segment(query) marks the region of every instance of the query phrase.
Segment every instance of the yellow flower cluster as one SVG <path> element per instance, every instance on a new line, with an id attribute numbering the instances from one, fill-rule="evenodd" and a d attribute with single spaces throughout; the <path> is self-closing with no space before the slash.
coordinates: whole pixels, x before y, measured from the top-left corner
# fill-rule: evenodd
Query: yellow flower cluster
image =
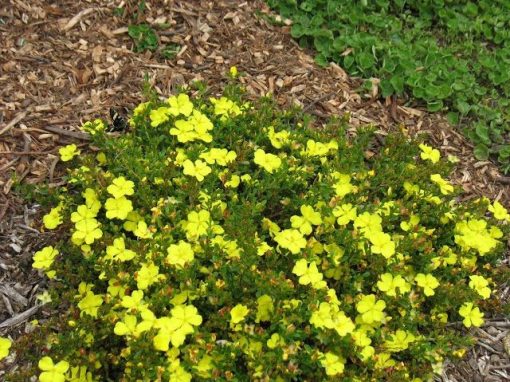
<path id="1" fill-rule="evenodd" d="M 370 160 L 364 138 L 349 140 L 341 129 L 310 130 L 301 125 L 289 126 L 289 116 L 272 113 L 255 114 L 251 106 L 226 97 L 194 101 L 186 94 L 178 94 L 162 102 L 151 101 L 138 105 L 129 121 L 134 130 L 114 141 L 100 132 L 100 123 L 87 125 L 94 143 L 102 148 L 101 156 L 77 158 L 83 164 L 73 185 L 78 191 L 60 198 L 59 203 L 42 218 L 46 230 L 64 226 L 70 216 L 72 249 L 62 245 L 44 247 L 33 255 L 33 266 L 72 288 L 69 332 L 61 343 L 51 343 L 64 357 L 58 362 L 44 356 L 39 363 L 41 381 L 91 381 L 108 362 L 122 380 L 166 379 L 172 381 L 211 380 L 215 378 L 257 380 L 337 380 L 345 377 L 357 381 L 391 379 L 416 382 L 440 369 L 442 360 L 459 350 L 454 335 L 448 337 L 452 349 L 439 349 L 445 342 L 444 326 L 450 321 L 461 320 L 466 327 L 479 327 L 484 321 L 478 302 L 490 298 L 494 282 L 490 275 L 493 253 L 499 253 L 510 218 L 503 204 L 482 199 L 473 211 L 461 208 L 455 199 L 455 188 L 446 180 L 439 151 L 422 143 L 414 155 L 399 144 L 388 143 Z M 89 272 L 78 287 L 68 277 L 69 263 L 81 255 L 79 270 Z M 62 160 L 78 157 L 79 149 L 70 147 L 61 152 Z M 8 354 L 11 341 L 0 338 L 0 359 Z M 87 368 L 82 357 L 70 364 L 71 354 L 86 354 Z M 98 351 L 109 354 L 107 359 L 94 359 Z M 77 343 L 70 353 L 65 345 Z M 232 80 L 239 73 L 232 68 Z M 67 262 L 59 262 L 60 252 Z"/>

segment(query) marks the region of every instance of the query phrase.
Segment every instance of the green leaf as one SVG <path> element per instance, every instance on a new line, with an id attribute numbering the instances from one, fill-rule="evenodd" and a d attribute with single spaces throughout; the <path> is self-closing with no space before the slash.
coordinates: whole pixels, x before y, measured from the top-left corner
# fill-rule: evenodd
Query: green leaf
<path id="1" fill-rule="evenodd" d="M 327 67 L 329 64 L 329 62 L 327 58 L 324 54 L 317 54 L 315 57 L 315 61 L 319 66 L 323 67 Z"/>
<path id="2" fill-rule="evenodd" d="M 453 125 L 457 125 L 459 122 L 459 114 L 454 112 L 449 112 L 447 115 L 447 119 L 450 124 Z"/>
<path id="3" fill-rule="evenodd" d="M 510 145 L 506 145 L 501 148 L 500 148 L 498 152 L 500 162 L 501 161 L 505 161 L 510 158 Z"/>
<path id="4" fill-rule="evenodd" d="M 458 100 L 457 103 L 457 107 L 460 113 L 464 115 L 468 114 L 471 108 L 471 106 L 466 102 L 462 100 Z"/>
<path id="5" fill-rule="evenodd" d="M 295 38 L 299 38 L 303 36 L 305 33 L 306 32 L 304 27 L 303 25 L 298 23 L 294 23 L 291 28 L 291 36 Z"/>
<path id="6" fill-rule="evenodd" d="M 317 50 L 321 53 L 323 53 L 328 54 L 333 44 L 333 35 L 331 31 L 327 30 L 317 30 L 319 31 L 315 31 L 311 34 L 314 36 L 314 45 Z"/>
<path id="7" fill-rule="evenodd" d="M 357 55 L 356 60 L 360 66 L 363 70 L 366 70 L 370 68 L 374 65 L 375 61 L 374 57 L 372 55 L 365 52 L 362 52 Z"/>
<path id="8" fill-rule="evenodd" d="M 390 81 L 391 80 L 385 79 L 381 80 L 381 81 L 379 86 L 381 90 L 381 94 L 384 98 L 394 94 L 394 89 Z"/>
<path id="9" fill-rule="evenodd" d="M 404 91 L 404 78 L 401 76 L 393 76 L 390 80 L 390 82 L 397 95 L 402 95 Z"/>
<path id="10" fill-rule="evenodd" d="M 489 134 L 489 128 L 486 126 L 482 124 L 477 124 L 475 127 L 475 131 L 477 136 L 482 142 L 483 143 L 488 145 L 492 142 L 491 141 Z"/>
<path id="11" fill-rule="evenodd" d="M 443 101 L 439 100 L 433 100 L 427 102 L 427 110 L 431 112 L 435 112 L 440 111 L 443 107 Z"/>
<path id="12" fill-rule="evenodd" d="M 490 155 L 489 149 L 486 145 L 482 144 L 478 144 L 474 149 L 474 154 L 477 160 L 487 160 L 489 157 L 489 153 Z"/>

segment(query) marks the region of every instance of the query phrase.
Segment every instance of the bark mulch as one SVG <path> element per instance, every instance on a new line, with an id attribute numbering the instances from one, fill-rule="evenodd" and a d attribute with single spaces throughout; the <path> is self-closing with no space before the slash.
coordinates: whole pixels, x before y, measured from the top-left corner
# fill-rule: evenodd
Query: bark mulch
<path id="1" fill-rule="evenodd" d="M 133 19 L 138 2 L 133 0 L 53 0 L 7 0 L 0 7 L 0 335 L 15 339 L 34 328 L 29 322 L 35 318 L 42 321 L 49 313 L 36 297 L 47 288 L 44 279 L 31 268 L 31 253 L 56 238 L 52 234 L 39 231 L 41 209 L 36 205 L 26 206 L 13 189 L 17 185 L 47 183 L 52 187 L 62 186 L 62 170 L 58 161 L 58 148 L 71 142 L 86 147 L 88 137 L 78 130 L 82 122 L 95 118 L 108 119 L 109 109 L 133 108 L 141 101 L 144 76 L 162 96 L 167 96 L 179 86 L 194 80 L 202 80 L 215 92 L 220 91 L 229 67 L 235 65 L 244 75 L 241 79 L 252 97 L 272 93 L 281 106 L 300 105 L 320 122 L 330 115 L 349 115 L 352 127 L 374 124 L 382 135 L 394 130 L 404 130 L 411 136 L 422 134 L 445 155 L 455 155 L 461 160 L 451 179 L 465 190 L 465 199 L 485 195 L 510 207 L 510 177 L 502 176 L 491 162 L 479 162 L 474 159 L 471 145 L 440 116 L 406 106 L 403 100 L 392 98 L 381 101 L 377 93 L 377 79 L 367 95 L 356 92 L 362 83 L 360 79 L 351 78 L 338 66 L 318 67 L 310 54 L 299 47 L 289 34 L 290 22 L 282 19 L 280 26 L 267 21 L 276 18 L 262 1 L 148 0 L 146 10 Z M 510 319 L 496 316 L 488 319 L 486 324 L 475 332 L 478 343 L 461 362 L 447 365 L 439 381 L 510 381 L 509 349 L 504 347 L 505 338 L 510 343 Z M 152 24 L 158 32 L 160 45 L 176 44 L 180 47 L 175 58 L 167 60 L 159 53 L 134 53 L 132 41 L 128 35 L 128 24 L 141 22 Z M 0 365 L 0 376 L 21 366 L 13 354 Z M 500 285 L 500 300 L 508 301 L 510 285 Z M 129 16 L 119 17 L 114 10 L 123 5 Z M 166 29 L 157 29 L 157 24 L 168 24 Z M 509 265 L 506 258 L 501 266 Z"/>

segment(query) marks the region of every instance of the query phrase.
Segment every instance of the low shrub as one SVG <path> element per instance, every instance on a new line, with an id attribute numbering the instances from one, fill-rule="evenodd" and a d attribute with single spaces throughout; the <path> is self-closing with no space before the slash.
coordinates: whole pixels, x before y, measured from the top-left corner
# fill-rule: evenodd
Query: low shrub
<path id="1" fill-rule="evenodd" d="M 43 218 L 45 230 L 59 229 L 64 239 L 34 253 L 34 267 L 46 273 L 52 284 L 47 299 L 61 314 L 50 319 L 19 345 L 38 368 L 40 381 L 207 381 L 327 381 L 420 381 L 432 377 L 446 357 L 461 356 L 471 341 L 465 332 L 452 330 L 452 326 L 478 327 L 485 321 L 480 306 L 491 294 L 495 266 L 505 249 L 503 236 L 508 233 L 510 214 L 498 203 L 485 199 L 458 203 L 459 192 L 445 179 L 452 167 L 437 150 L 396 133 L 378 140 L 373 129 L 349 130 L 348 118 L 338 119 L 321 128 L 311 128 L 311 121 L 297 110 L 280 111 L 269 97 L 246 103 L 238 86 L 231 82 L 220 98 L 206 98 L 204 90 L 183 92 L 164 101 L 152 98 L 136 107 L 130 120 L 131 131 L 119 136 L 107 135 L 103 120 L 88 121 L 82 128 L 92 134 L 92 152 L 80 153 L 74 145 L 61 148 L 61 159 L 69 163 L 68 184 L 58 193 L 58 203 Z"/>

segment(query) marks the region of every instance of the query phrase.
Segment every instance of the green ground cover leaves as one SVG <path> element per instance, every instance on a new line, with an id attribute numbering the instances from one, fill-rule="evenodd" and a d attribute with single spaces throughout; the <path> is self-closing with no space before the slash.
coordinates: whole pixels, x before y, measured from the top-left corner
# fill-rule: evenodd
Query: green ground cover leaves
<path id="1" fill-rule="evenodd" d="M 291 33 L 301 44 L 317 49 L 316 62 L 324 65 L 331 61 L 339 63 L 352 75 L 365 78 L 376 77 L 381 79 L 380 88 L 383 97 L 395 94 L 426 106 L 429 111 L 446 111 L 450 123 L 459 127 L 475 145 L 475 154 L 478 159 L 494 158 L 506 174 L 510 171 L 510 128 L 508 106 L 510 102 L 510 0 L 485 0 L 474 2 L 463 0 L 367 0 L 357 1 L 335 0 L 267 0 L 269 5 L 293 21 Z"/>

